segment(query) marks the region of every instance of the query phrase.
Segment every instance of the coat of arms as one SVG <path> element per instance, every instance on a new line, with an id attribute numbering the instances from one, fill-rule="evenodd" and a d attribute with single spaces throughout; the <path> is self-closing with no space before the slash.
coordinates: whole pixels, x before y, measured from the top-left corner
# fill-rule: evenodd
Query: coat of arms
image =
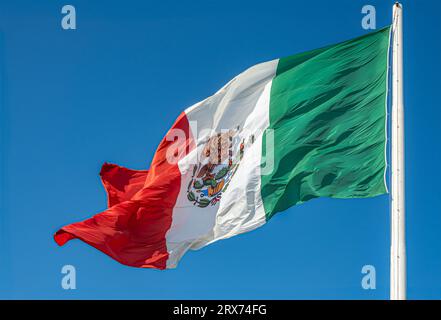
<path id="1" fill-rule="evenodd" d="M 187 189 L 187 198 L 195 205 L 202 208 L 206 207 L 210 205 L 214 206 L 221 198 L 222 194 L 228 187 L 230 181 L 237 170 L 240 162 L 244 155 L 245 147 L 251 145 L 254 141 L 253 135 L 247 139 L 239 137 L 239 127 L 222 133 L 218 133 L 210 137 L 204 146 L 199 163 L 193 166 L 193 173 Z"/>

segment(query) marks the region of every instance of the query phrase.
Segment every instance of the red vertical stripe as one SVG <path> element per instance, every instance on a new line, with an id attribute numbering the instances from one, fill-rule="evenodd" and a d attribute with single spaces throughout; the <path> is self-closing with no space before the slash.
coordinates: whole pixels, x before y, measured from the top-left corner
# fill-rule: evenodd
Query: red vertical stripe
<path id="1" fill-rule="evenodd" d="M 100 250 L 123 264 L 136 267 L 166 268 L 166 263 L 168 256 L 165 236 L 171 225 L 173 208 L 176 202 L 180 190 L 181 178 L 178 164 L 167 161 L 167 150 L 176 150 L 176 155 L 179 160 L 194 147 L 190 132 L 188 120 L 183 112 L 178 118 L 172 128 L 182 130 L 186 137 L 184 141 L 176 138 L 168 142 L 167 136 L 162 140 L 156 152 L 149 170 L 145 175 L 145 180 L 142 187 L 139 174 L 135 179 L 129 172 L 115 180 L 115 176 L 102 177 L 107 190 L 117 190 L 115 195 L 109 194 L 109 206 L 111 199 L 117 204 L 87 220 L 65 226 L 56 233 L 54 239 L 60 246 L 72 239 L 77 238 Z M 128 194 L 140 187 L 142 188 L 133 195 Z M 169 136 L 173 136 L 173 132 L 169 131 Z"/>
<path id="2" fill-rule="evenodd" d="M 111 207 L 122 202 L 129 200 L 139 191 L 143 188 L 148 174 L 148 170 L 133 170 L 113 164 L 105 163 L 102 167 L 100 174 L 102 182 L 108 196 L 108 207 Z"/>

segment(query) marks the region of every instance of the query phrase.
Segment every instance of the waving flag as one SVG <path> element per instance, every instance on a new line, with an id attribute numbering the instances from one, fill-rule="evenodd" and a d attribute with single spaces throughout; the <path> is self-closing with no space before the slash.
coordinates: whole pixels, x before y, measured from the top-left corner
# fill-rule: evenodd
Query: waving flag
<path id="1" fill-rule="evenodd" d="M 84 221 L 65 226 L 55 234 L 55 240 L 60 246 L 74 238 L 80 239 L 124 264 L 136 267 L 174 268 L 187 250 L 200 248 L 212 242 L 252 230 L 266 223 L 275 213 L 317 197 L 352 198 L 373 197 L 387 192 L 385 181 L 386 114 L 389 40 L 390 27 L 335 45 L 255 65 L 237 76 L 212 96 L 186 109 L 178 118 L 158 147 L 148 171 L 136 171 L 109 164 L 102 166 L 101 177 L 108 194 L 108 209 Z"/>

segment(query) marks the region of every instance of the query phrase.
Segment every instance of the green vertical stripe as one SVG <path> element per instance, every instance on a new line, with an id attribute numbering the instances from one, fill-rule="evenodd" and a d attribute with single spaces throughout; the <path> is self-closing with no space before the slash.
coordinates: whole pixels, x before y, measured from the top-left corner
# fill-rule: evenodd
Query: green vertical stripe
<path id="1" fill-rule="evenodd" d="M 384 180 L 386 135 L 385 130 L 389 40 L 390 26 L 364 36 L 335 45 L 280 59 L 276 76 L 273 80 L 270 99 L 270 123 L 263 140 L 262 171 L 271 162 L 269 153 L 273 153 L 274 167 L 270 174 L 262 174 L 262 187 L 261 192 L 267 219 L 276 213 L 316 197 L 359 198 L 376 196 L 387 192 Z M 274 147 L 269 143 L 271 136 L 269 130 L 273 130 Z"/>

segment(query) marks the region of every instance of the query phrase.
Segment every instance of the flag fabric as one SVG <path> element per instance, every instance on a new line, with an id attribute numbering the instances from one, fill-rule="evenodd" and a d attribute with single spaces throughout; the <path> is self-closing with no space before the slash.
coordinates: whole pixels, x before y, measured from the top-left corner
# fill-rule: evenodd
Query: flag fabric
<path id="1" fill-rule="evenodd" d="M 255 65 L 238 75 L 212 96 L 186 109 L 178 118 L 160 144 L 154 156 L 149 170 L 137 171 L 105 163 L 100 174 L 108 196 L 108 209 L 84 221 L 71 224 L 60 229 L 54 237 L 59 246 L 76 237 L 102 251 L 121 263 L 129 266 L 165 269 L 175 267 L 187 250 L 201 248 L 212 242 L 252 230 L 266 223 L 275 213 L 317 197 L 350 198 L 373 197 L 387 192 L 385 180 L 386 162 L 386 119 L 388 64 L 390 37 L 390 27 L 331 46 Z"/>

